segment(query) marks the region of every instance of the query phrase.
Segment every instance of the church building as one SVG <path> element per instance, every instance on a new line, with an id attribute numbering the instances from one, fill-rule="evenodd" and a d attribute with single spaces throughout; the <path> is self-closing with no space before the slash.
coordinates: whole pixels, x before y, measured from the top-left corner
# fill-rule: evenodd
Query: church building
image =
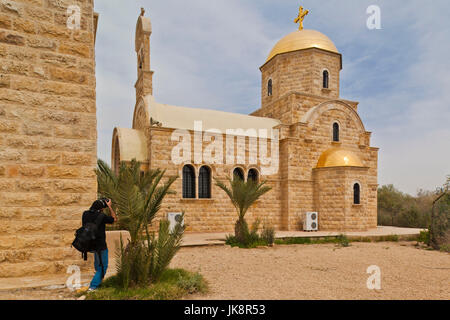
<path id="1" fill-rule="evenodd" d="M 117 171 L 121 162 L 140 161 L 142 170 L 166 169 L 166 176 L 179 176 L 172 188 L 176 193 L 166 196 L 158 218 L 166 218 L 169 213 L 183 212 L 187 232 L 232 232 L 238 215 L 226 194 L 215 185 L 214 178 L 223 181 L 235 178 L 265 181 L 273 188 L 252 206 L 246 215 L 249 225 L 257 218 L 279 230 L 301 230 L 306 212 L 317 212 L 319 231 L 362 231 L 377 227 L 377 177 L 378 149 L 370 145 L 371 133 L 367 131 L 358 113 L 358 102 L 340 99 L 340 72 L 342 68 L 342 56 L 332 41 L 319 31 L 303 29 L 303 19 L 307 13 L 302 8 L 296 21 L 300 23 L 299 29 L 283 37 L 273 48 L 261 66 L 261 107 L 249 115 L 245 115 L 213 110 L 167 105 L 156 101 L 153 95 L 152 71 L 150 65 L 150 38 L 152 31 L 151 21 L 141 13 L 136 24 L 135 47 L 137 62 L 136 103 L 134 109 L 132 128 L 114 128 L 112 143 L 112 168 Z"/>

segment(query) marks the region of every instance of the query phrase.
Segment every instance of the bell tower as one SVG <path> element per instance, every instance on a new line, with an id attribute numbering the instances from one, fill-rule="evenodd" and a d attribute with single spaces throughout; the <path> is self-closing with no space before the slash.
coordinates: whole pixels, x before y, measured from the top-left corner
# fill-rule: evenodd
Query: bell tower
<path id="1" fill-rule="evenodd" d="M 342 57 L 335 45 L 327 36 L 316 30 L 308 30 L 303 28 L 303 22 L 309 11 L 300 6 L 298 15 L 294 21 L 299 24 L 298 30 L 287 35 L 277 42 L 271 51 L 264 65 L 260 68 L 262 75 L 262 109 L 266 108 L 276 101 L 285 96 L 294 93 L 298 93 L 306 95 L 314 96 L 319 99 L 330 100 L 339 99 L 339 92 L 340 72 L 342 68 Z"/>
<path id="2" fill-rule="evenodd" d="M 137 73 L 138 79 L 135 85 L 136 91 L 136 102 L 138 102 L 140 98 L 153 93 L 152 77 L 154 72 L 150 70 L 150 36 L 152 32 L 151 22 L 149 18 L 144 17 L 145 12 L 144 8 L 141 8 L 141 13 L 137 21 L 136 29 L 135 42 L 135 49 L 137 56 Z"/>

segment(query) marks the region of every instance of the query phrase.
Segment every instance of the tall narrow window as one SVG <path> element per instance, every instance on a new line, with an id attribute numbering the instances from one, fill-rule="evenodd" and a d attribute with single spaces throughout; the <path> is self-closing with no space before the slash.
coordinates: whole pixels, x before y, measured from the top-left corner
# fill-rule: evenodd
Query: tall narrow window
<path id="1" fill-rule="evenodd" d="M 324 72 L 323 70 L 323 88 L 324 88 L 328 89 L 329 87 L 329 73 L 326 69 Z"/>
<path id="2" fill-rule="evenodd" d="M 120 169 L 120 151 L 119 138 L 117 137 L 115 138 L 114 151 L 114 165 L 113 163 L 114 171 L 117 175 L 118 174 Z"/>
<path id="3" fill-rule="evenodd" d="M 233 172 L 233 179 L 237 178 L 242 180 L 242 181 L 246 180 L 244 178 L 244 173 L 242 169 L 240 168 L 235 168 Z"/>
<path id="4" fill-rule="evenodd" d="M 183 168 L 183 178 L 182 185 L 183 191 L 182 189 L 183 198 L 195 198 L 195 171 L 193 167 L 189 165 L 185 165 Z"/>
<path id="5" fill-rule="evenodd" d="M 256 183 L 258 183 L 259 179 L 259 175 L 257 170 L 253 168 L 251 169 L 250 169 L 248 173 L 248 177 L 247 181 L 252 181 Z"/>
<path id="6" fill-rule="evenodd" d="M 211 198 L 211 172 L 210 168 L 206 166 L 202 166 L 199 171 L 198 184 L 199 191 L 198 192 L 198 197 L 202 199 L 207 198 Z"/>
<path id="7" fill-rule="evenodd" d="M 360 185 L 357 183 L 355 183 L 353 187 L 354 199 L 354 204 L 360 204 Z"/>
<path id="8" fill-rule="evenodd" d="M 333 141 L 335 142 L 339 142 L 340 140 L 340 130 L 339 125 L 336 121 L 333 125 Z"/>
<path id="9" fill-rule="evenodd" d="M 268 82 L 268 96 L 272 96 L 272 89 L 273 87 L 272 80 L 271 78 Z"/>

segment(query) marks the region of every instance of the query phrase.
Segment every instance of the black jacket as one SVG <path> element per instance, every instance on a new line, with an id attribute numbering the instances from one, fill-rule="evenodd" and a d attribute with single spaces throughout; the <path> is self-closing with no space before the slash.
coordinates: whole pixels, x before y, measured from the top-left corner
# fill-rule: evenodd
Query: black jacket
<path id="1" fill-rule="evenodd" d="M 86 211 L 83 213 L 82 220 L 82 224 L 84 225 L 89 222 L 95 223 L 96 220 L 99 215 L 103 215 L 103 218 L 99 220 L 101 221 L 98 226 L 98 229 L 96 243 L 97 248 L 96 249 L 101 251 L 107 249 L 106 238 L 105 225 L 114 223 L 114 218 L 106 215 L 100 211 Z"/>

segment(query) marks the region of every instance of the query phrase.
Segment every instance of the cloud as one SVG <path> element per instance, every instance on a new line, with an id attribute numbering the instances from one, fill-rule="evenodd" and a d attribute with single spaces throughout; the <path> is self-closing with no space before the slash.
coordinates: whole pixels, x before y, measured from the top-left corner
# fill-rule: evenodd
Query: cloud
<path id="1" fill-rule="evenodd" d="M 305 1 L 301 4 L 311 12 L 305 21 L 305 28 L 316 29 L 330 37 L 343 55 L 343 69 L 341 73 L 341 96 L 346 99 L 360 101 L 359 112 L 368 130 L 373 132 L 372 145 L 380 147 L 379 184 L 393 183 L 403 191 L 415 193 L 418 188 L 432 189 L 443 182 L 445 174 L 450 174 L 450 96 L 448 88 L 450 84 L 450 58 L 448 60 L 450 24 L 447 14 L 450 10 L 450 2 L 443 0 L 424 6 L 422 1 L 364 0 L 360 1 L 344 0 Z M 97 94 L 99 137 L 98 154 L 103 159 L 110 161 L 111 138 L 113 126 L 130 127 L 135 102 L 136 60 L 134 49 L 134 36 L 136 20 L 142 6 L 146 8 L 146 15 L 151 18 L 153 30 L 151 41 L 151 64 L 154 71 L 154 95 L 158 101 L 169 104 L 216 109 L 249 114 L 260 106 L 260 67 L 264 62 L 272 46 L 282 37 L 296 29 L 293 20 L 297 13 L 299 3 L 289 0 L 262 0 L 254 1 L 232 0 L 189 0 L 141 1 L 95 0 L 95 8 L 100 14 L 96 48 L 97 72 Z M 375 3 L 381 7 L 382 30 L 370 30 L 366 29 L 367 7 Z"/>

